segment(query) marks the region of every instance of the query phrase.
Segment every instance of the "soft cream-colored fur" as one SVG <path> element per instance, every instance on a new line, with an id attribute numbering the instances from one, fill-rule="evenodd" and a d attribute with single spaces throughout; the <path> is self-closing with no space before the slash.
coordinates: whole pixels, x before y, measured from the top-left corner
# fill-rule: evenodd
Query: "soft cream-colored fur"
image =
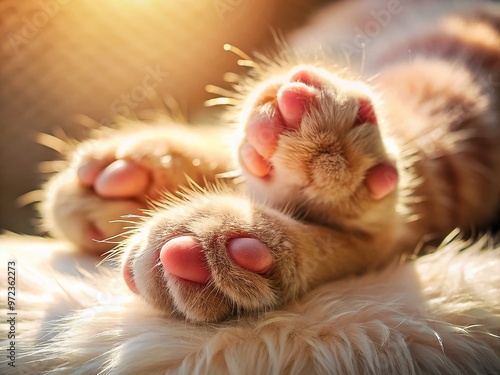
<path id="1" fill-rule="evenodd" d="M 0 373 L 5 374 L 288 374 L 492 374 L 500 372 L 500 251 L 491 248 L 487 238 L 474 244 L 454 240 L 436 253 L 398 267 L 391 267 L 380 273 L 323 285 L 299 301 L 288 305 L 283 309 L 265 314 L 258 318 L 244 318 L 221 324 L 195 324 L 159 314 L 129 291 L 119 277 L 101 266 L 100 275 L 87 271 L 93 267 L 89 259 L 81 259 L 82 267 L 75 267 L 64 244 L 46 240 L 31 240 L 5 237 L 0 240 L 3 268 L 7 259 L 16 258 L 18 263 L 17 332 L 16 370 L 7 366 L 3 340 Z M 5 338 L 7 326 L 4 321 L 0 326 L 1 337 Z M 78 271 L 85 274 L 76 277 L 69 273 Z M 0 293 L 6 293 L 3 285 Z"/>

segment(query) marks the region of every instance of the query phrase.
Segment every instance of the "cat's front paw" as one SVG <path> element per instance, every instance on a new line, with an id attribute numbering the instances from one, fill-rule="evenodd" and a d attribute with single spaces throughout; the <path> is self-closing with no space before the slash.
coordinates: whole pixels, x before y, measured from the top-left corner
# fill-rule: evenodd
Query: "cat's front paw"
<path id="1" fill-rule="evenodd" d="M 201 153 L 198 139 L 187 129 L 165 125 L 166 129 L 148 128 L 113 133 L 103 138 L 84 142 L 73 153 L 69 167 L 51 179 L 45 189 L 46 195 L 42 205 L 42 213 L 45 226 L 51 233 L 68 239 L 83 250 L 100 253 L 110 249 L 123 238 L 121 234 L 125 231 L 148 204 L 148 200 L 156 200 L 166 191 L 175 191 L 180 185 L 187 184 L 186 176 L 201 184 L 206 180 L 210 182 L 215 174 L 225 170 L 225 166 L 210 159 L 211 155 L 197 157 L 197 152 Z"/>
<path id="2" fill-rule="evenodd" d="M 256 198 L 280 208 L 285 207 L 301 207 L 314 218 L 329 222 L 329 213 L 355 216 L 366 211 L 367 207 L 391 194 L 397 185 L 398 175 L 393 158 L 388 153 L 382 139 L 379 126 L 383 120 L 378 117 L 375 103 L 376 99 L 369 87 L 358 82 L 345 79 L 313 67 L 299 66 L 286 75 L 263 83 L 247 101 L 245 120 L 245 136 L 239 151 L 240 161 L 247 178 L 247 186 Z"/>
<path id="3" fill-rule="evenodd" d="M 287 234 L 287 224 L 295 221 L 278 212 L 264 207 L 256 206 L 246 199 L 230 195 L 207 194 L 193 198 L 188 202 L 155 212 L 152 216 L 128 242 L 125 251 L 123 273 L 129 288 L 166 313 L 177 313 L 193 321 L 220 321 L 236 315 L 257 313 L 275 308 L 294 297 L 307 287 L 308 280 L 301 280 L 302 265 L 303 259 L 298 259 L 291 239 Z"/>
<path id="4" fill-rule="evenodd" d="M 293 219 L 279 211 L 257 203 L 243 196 L 219 192 L 195 195 L 182 202 L 178 199 L 171 199 L 171 204 L 164 202 L 163 207 L 154 212 L 124 244 L 123 275 L 129 288 L 150 303 L 168 315 L 175 314 L 193 321 L 219 321 L 238 316 L 254 315 L 278 308 L 324 282 L 377 269 L 392 259 L 394 255 L 390 244 L 393 239 L 393 230 L 371 235 L 366 233 L 356 234 Z"/>

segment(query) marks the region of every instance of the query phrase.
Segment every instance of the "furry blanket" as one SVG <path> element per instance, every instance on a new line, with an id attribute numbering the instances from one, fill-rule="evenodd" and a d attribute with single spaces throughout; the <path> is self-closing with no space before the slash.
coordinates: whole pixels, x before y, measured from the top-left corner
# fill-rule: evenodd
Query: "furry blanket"
<path id="1" fill-rule="evenodd" d="M 0 239 L 2 278 L 0 285 L 2 300 L 6 301 L 8 285 L 16 287 L 14 310 L 2 302 L 0 374 L 334 374 L 498 374 L 500 370 L 500 251 L 494 248 L 486 237 L 475 244 L 452 238 L 436 253 L 402 265 L 395 265 L 380 273 L 324 285 L 281 311 L 270 312 L 259 317 L 241 319 L 218 324 L 192 324 L 159 314 L 129 292 L 111 264 L 103 264 L 95 268 L 97 260 L 73 254 L 65 243 L 37 238 L 6 236 Z M 15 261 L 15 282 L 7 278 L 7 261 Z"/>

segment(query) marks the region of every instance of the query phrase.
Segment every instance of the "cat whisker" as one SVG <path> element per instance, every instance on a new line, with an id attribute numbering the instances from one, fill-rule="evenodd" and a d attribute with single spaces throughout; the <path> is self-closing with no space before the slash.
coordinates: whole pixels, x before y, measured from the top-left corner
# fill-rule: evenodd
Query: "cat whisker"
<path id="1" fill-rule="evenodd" d="M 55 160 L 53 161 L 48 161 L 40 162 L 38 166 L 38 171 L 43 174 L 49 174 L 58 172 L 62 170 L 67 167 L 68 163 L 66 161 L 62 160 Z"/>
<path id="2" fill-rule="evenodd" d="M 225 51 L 228 51 L 233 53 L 242 59 L 237 61 L 237 63 L 240 66 L 252 68 L 261 73 L 263 72 L 260 66 L 254 61 L 245 53 L 240 49 L 230 44 L 225 44 L 223 48 L 224 48 Z"/>
<path id="3" fill-rule="evenodd" d="M 98 267 L 109 261 L 114 262 L 118 265 L 122 262 L 121 261 L 118 256 L 122 251 L 123 250 L 121 244 L 119 244 L 103 254 L 103 259 L 98 263 L 96 267 Z"/>
<path id="4" fill-rule="evenodd" d="M 242 171 L 241 169 L 238 169 L 234 170 L 217 174 L 216 173 L 216 178 L 221 179 L 233 179 L 242 176 Z"/>
<path id="5" fill-rule="evenodd" d="M 369 83 L 375 80 L 380 77 L 380 73 L 377 73 L 373 75 L 366 79 L 367 82 Z"/>
<path id="6" fill-rule="evenodd" d="M 207 107 L 222 105 L 237 106 L 239 102 L 240 101 L 231 98 L 225 97 L 219 97 L 221 98 L 217 98 L 206 100 L 203 104 Z"/>
<path id="7" fill-rule="evenodd" d="M 130 221 L 121 219 L 117 219 L 115 220 L 110 221 L 110 223 L 118 223 L 129 224 L 136 225 L 133 227 L 128 227 L 131 228 L 136 228 L 136 230 L 139 223 L 135 221 Z"/>
<path id="8" fill-rule="evenodd" d="M 16 199 L 16 204 L 20 206 L 20 207 L 24 207 L 34 203 L 40 202 L 43 200 L 44 196 L 44 190 L 38 189 L 39 190 L 34 190 L 29 192 L 22 195 Z"/>
<path id="9" fill-rule="evenodd" d="M 206 90 L 209 94 L 210 93 L 222 96 L 227 97 L 229 98 L 234 97 L 235 93 L 234 92 L 223 88 L 218 86 L 212 85 L 206 85 L 205 88 L 205 92 Z"/>
<path id="10" fill-rule="evenodd" d="M 122 216 L 124 218 L 129 218 L 146 219 L 147 217 L 148 216 L 133 214 L 127 214 Z M 144 209 L 143 211 L 145 211 Z"/>
<path id="11" fill-rule="evenodd" d="M 363 40 L 361 44 L 361 53 L 362 51 L 360 66 L 360 70 L 359 68 L 361 75 L 364 71 L 366 62 L 366 45 L 364 41 L 364 39 L 361 40 Z"/>
<path id="12" fill-rule="evenodd" d="M 98 243 L 117 244 L 119 244 L 123 241 L 115 242 L 110 241 L 121 237 L 127 236 L 131 234 L 136 233 L 137 229 L 135 227 L 135 229 L 122 232 L 118 234 L 114 235 L 102 240 L 92 239 L 94 241 Z"/>
<path id="13" fill-rule="evenodd" d="M 154 274 L 152 273 L 157 272 L 158 269 L 162 269 L 163 267 L 163 266 L 159 260 L 155 265 L 148 270 L 146 274 L 147 275 Z"/>
<path id="14" fill-rule="evenodd" d="M 254 52 L 254 56 L 266 64 L 271 66 L 272 65 L 274 64 L 273 61 L 264 55 L 258 52 Z"/>
<path id="15" fill-rule="evenodd" d="M 86 115 L 82 114 L 77 114 L 73 116 L 73 118 L 74 122 L 79 125 L 83 126 L 84 128 L 91 129 L 98 129 L 102 127 L 103 125 L 99 122 L 92 118 Z"/>
<path id="16" fill-rule="evenodd" d="M 288 43 L 282 31 L 278 30 L 274 28 L 270 28 L 270 31 L 272 35 L 273 39 L 273 40 L 276 45 L 280 50 L 284 52 L 293 50 Z M 270 60 L 270 65 L 274 64 L 274 62 Z"/>
<path id="17" fill-rule="evenodd" d="M 116 246 L 110 250 L 109 250 L 103 254 L 103 259 L 98 263 L 97 263 L 96 267 L 100 267 L 101 266 L 106 262 L 110 262 L 114 261 L 116 264 L 120 264 L 120 259 L 118 259 L 118 254 L 121 252 L 115 249 L 121 245 Z"/>
<path id="18" fill-rule="evenodd" d="M 235 84 L 240 82 L 243 78 L 239 75 L 235 73 L 231 72 L 225 72 L 223 76 L 223 80 L 226 82 Z"/>
<path id="19" fill-rule="evenodd" d="M 52 135 L 45 133 L 38 133 L 37 137 L 36 138 L 36 142 L 53 150 L 61 154 L 65 154 L 69 146 L 69 144 L 63 140 L 53 135 Z"/>

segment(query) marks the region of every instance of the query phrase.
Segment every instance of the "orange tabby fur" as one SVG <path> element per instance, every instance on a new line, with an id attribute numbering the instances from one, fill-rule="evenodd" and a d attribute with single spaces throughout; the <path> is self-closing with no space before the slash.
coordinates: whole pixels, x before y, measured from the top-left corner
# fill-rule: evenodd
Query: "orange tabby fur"
<path id="1" fill-rule="evenodd" d="M 268 160 L 274 168 L 271 180 L 260 179 L 243 168 L 246 179 L 242 189 L 192 193 L 186 200 L 165 199 L 123 244 L 125 268 L 130 268 L 138 293 L 152 304 L 167 313 L 173 311 L 193 321 L 217 321 L 241 314 L 252 314 L 276 308 L 327 281 L 376 269 L 409 252 L 423 239 L 441 239 L 456 227 L 467 230 L 485 227 L 496 218 L 500 201 L 500 163 L 499 88 L 493 83 L 500 82 L 500 39 L 498 10 L 468 10 L 462 15 L 453 15 L 435 22 L 431 28 L 414 33 L 398 43 L 389 43 L 378 50 L 384 38 L 383 33 L 367 50 L 366 75 L 376 74 L 372 80 L 362 79 L 337 68 L 328 56 L 301 59 L 291 54 L 283 61 L 265 67 L 241 87 L 244 103 L 235 120 L 244 132 L 255 111 L 271 117 L 277 98 L 275 87 L 283 87 L 294 71 L 305 71 L 322 82 L 316 102 L 308 107 L 297 132 L 280 133 L 276 151 Z M 215 180 L 216 174 L 233 169 L 234 161 L 221 148 L 220 134 L 201 137 L 190 129 L 176 126 L 170 131 L 151 128 L 114 134 L 110 137 L 84 143 L 73 156 L 73 165 L 49 182 L 43 209 L 47 227 L 92 251 L 102 252 L 106 246 L 93 243 L 87 226 L 96 225 L 107 236 L 119 234 L 120 225 L 108 226 L 107 222 L 144 205 L 146 195 L 154 197 L 159 187 L 173 191 L 185 181 L 185 172 L 199 184 Z M 109 160 L 132 160 L 153 174 L 153 182 L 143 194 L 118 200 L 104 198 L 78 182 L 77 169 L 91 160 L 102 160 L 105 165 Z M 210 282 L 205 286 L 165 277 L 157 252 L 169 237 L 180 234 L 192 236 L 199 242 L 211 273 Z M 242 269 L 227 256 L 226 243 L 235 236 L 258 238 L 269 249 L 273 260 L 272 268 L 263 275 Z M 400 179 L 397 188 L 381 199 L 373 199 L 364 180 L 370 169 L 382 162 L 395 163 Z M 369 97 L 375 108 L 378 126 L 353 127 L 360 97 Z M 177 165 L 162 166 L 161 159 L 168 155 L 181 162 Z M 327 22 L 335 24 L 333 10 Z"/>

